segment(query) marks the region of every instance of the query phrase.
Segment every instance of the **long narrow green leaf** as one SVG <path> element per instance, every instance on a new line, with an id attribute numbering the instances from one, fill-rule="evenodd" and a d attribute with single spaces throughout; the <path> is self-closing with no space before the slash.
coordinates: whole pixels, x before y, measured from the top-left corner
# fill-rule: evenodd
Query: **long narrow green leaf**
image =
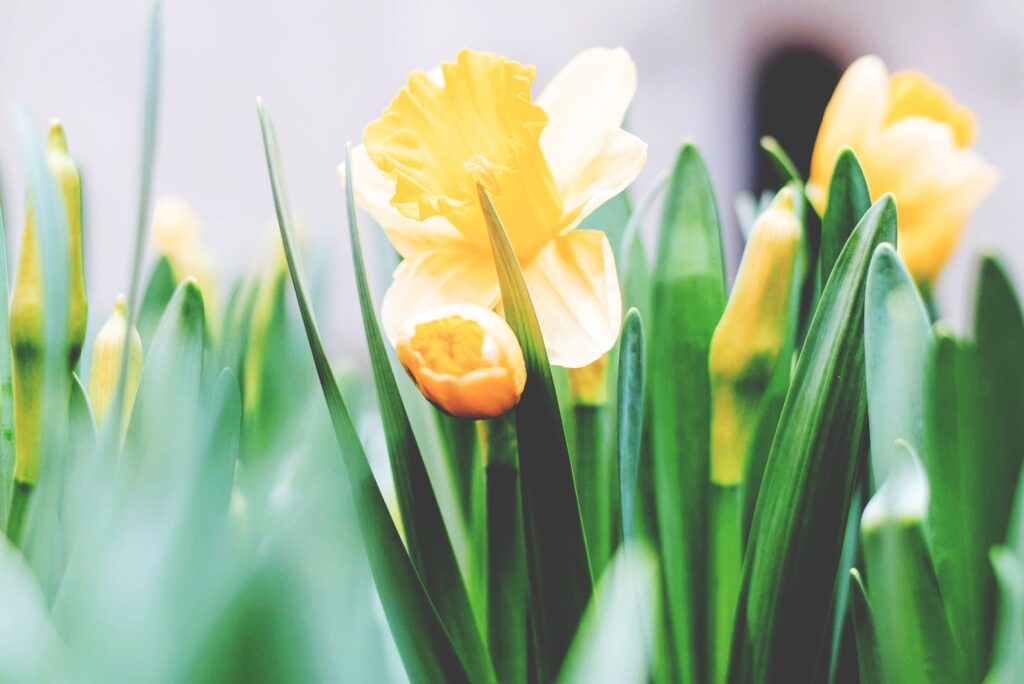
<path id="1" fill-rule="evenodd" d="M 1000 621 L 994 646 L 992 667 L 985 680 L 987 684 L 1011 684 L 1018 682 L 1024 667 L 1024 622 L 1024 559 L 1009 548 L 1000 546 L 992 549 L 991 560 L 1001 592 Z"/>
<path id="2" fill-rule="evenodd" d="M 916 449 L 925 449 L 924 388 L 928 362 L 934 340 L 928 315 L 911 275 L 893 248 L 883 245 L 875 252 L 868 273 L 865 307 L 865 360 L 871 445 L 871 465 L 876 486 L 886 479 L 890 470 L 891 446 L 898 439 L 906 440 Z"/>
<path id="3" fill-rule="evenodd" d="M 4 210 L 0 205 L 0 530 L 6 530 L 15 458 L 14 449 L 13 383 L 13 366 L 9 327 L 9 288 L 10 278 L 8 268 L 8 241 L 3 218 Z"/>
<path id="4" fill-rule="evenodd" d="M 850 235 L 862 217 L 871 206 L 871 200 L 865 178 L 855 154 L 847 147 L 838 156 L 830 183 L 827 205 L 821 224 L 821 240 L 818 264 L 818 276 L 822 285 L 827 282 L 837 260 Z"/>
<path id="5" fill-rule="evenodd" d="M 861 526 L 868 585 L 884 681 L 926 684 L 939 681 L 966 681 L 945 610 L 923 528 L 929 504 L 929 486 L 923 467 L 918 458 L 905 441 L 890 447 L 894 452 L 889 474 L 865 508 Z"/>
<path id="6" fill-rule="evenodd" d="M 531 618 L 542 670 L 540 680 L 551 680 L 561 666 L 592 592 L 593 583 L 585 545 L 579 508 L 560 411 L 541 330 L 515 252 L 486 191 L 479 188 L 480 198 L 487 224 L 500 287 L 505 315 L 522 348 L 527 372 L 526 386 L 516 412 L 524 525 L 530 582 Z"/>
<path id="7" fill-rule="evenodd" d="M 161 257 L 154 266 L 144 291 L 138 317 L 138 328 L 144 349 L 147 349 L 165 308 L 174 292 L 177 285 L 169 260 L 165 257 Z"/>
<path id="8" fill-rule="evenodd" d="M 880 199 L 861 220 L 840 256 L 812 320 L 780 421 L 757 503 L 749 539 L 734 639 L 731 681 L 813 681 L 826 675 L 831 602 L 840 560 L 842 541 L 858 470 L 867 449 L 864 374 L 863 319 L 865 282 L 870 258 L 879 244 L 896 239 L 896 207 L 891 194 Z"/>
<path id="9" fill-rule="evenodd" d="M 345 177 L 348 225 L 356 282 L 366 339 L 370 355 L 397 497 L 410 558 L 474 682 L 495 681 L 495 674 L 475 620 L 466 588 L 426 468 L 398 390 L 374 308 L 374 302 L 368 283 L 356 212 L 349 150 L 346 150 Z"/>
<path id="10" fill-rule="evenodd" d="M 7 682 L 37 682 L 61 679 L 71 673 L 58 674 L 64 667 L 59 649 L 60 643 L 49 616 L 45 598 L 31 569 L 26 565 L 22 555 L 0 534 L 0 604 L 4 607 L 0 614 L 0 680 Z"/>
<path id="11" fill-rule="evenodd" d="M 725 307 L 726 289 L 719 219 L 710 180 L 697 148 L 687 142 L 679 151 L 663 214 L 654 275 L 648 382 L 651 405 L 654 483 L 661 557 L 673 646 L 680 670 L 677 675 L 682 681 L 706 681 L 706 577 L 710 424 L 710 387 L 708 357 L 711 337 Z M 686 369 L 680 372 L 666 372 L 671 369 Z"/>
<path id="12" fill-rule="evenodd" d="M 617 396 L 617 436 L 622 526 L 623 540 L 628 541 L 635 538 L 634 521 L 637 512 L 639 465 L 641 453 L 644 417 L 646 352 L 642 318 L 637 309 L 630 309 L 625 316 L 619 346 Z"/>
<path id="13" fill-rule="evenodd" d="M 879 660 L 877 638 L 874 626 L 874 619 L 862 578 L 858 570 L 855 568 L 850 570 L 849 577 L 851 601 L 850 606 L 855 634 L 860 682 L 882 682 L 882 678 Z"/>
<path id="14" fill-rule="evenodd" d="M 330 366 L 313 312 L 294 246 L 291 211 L 288 203 L 279 151 L 272 123 L 262 101 L 258 99 L 257 106 L 280 232 L 297 301 L 338 444 L 349 476 L 349 482 L 371 568 L 387 619 L 409 677 L 415 682 L 469 682 L 470 678 L 441 622 L 405 549 L 371 470 L 361 443 Z"/>
<path id="15" fill-rule="evenodd" d="M 765 152 L 772 163 L 781 182 L 784 185 L 795 182 L 802 186 L 803 182 L 800 173 L 795 164 L 775 138 L 771 136 L 763 136 L 760 141 L 761 148 Z"/>

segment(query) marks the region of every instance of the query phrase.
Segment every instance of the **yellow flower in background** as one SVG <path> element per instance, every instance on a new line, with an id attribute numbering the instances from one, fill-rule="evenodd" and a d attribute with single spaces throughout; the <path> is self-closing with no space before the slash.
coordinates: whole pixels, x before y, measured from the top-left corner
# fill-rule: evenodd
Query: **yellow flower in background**
<path id="1" fill-rule="evenodd" d="M 219 289 L 212 257 L 202 242 L 202 225 L 197 215 L 189 205 L 179 199 L 163 198 L 157 201 L 154 208 L 153 227 L 152 233 L 154 247 L 159 254 L 166 256 L 171 265 L 175 278 L 179 282 L 189 276 L 195 277 L 203 296 L 207 311 L 215 311 L 219 303 Z M 212 321 L 217 318 L 208 316 Z"/>
<path id="2" fill-rule="evenodd" d="M 397 353 L 399 359 L 425 397 L 445 412 L 457 417 L 481 419 L 499 416 L 517 404 L 525 386 L 526 372 L 522 351 L 512 330 L 502 318 L 491 310 L 475 305 L 450 305 L 414 316 L 402 325 L 397 337 Z"/>
<path id="3" fill-rule="evenodd" d="M 516 251 L 537 313 L 551 363 L 568 367 L 582 367 L 600 358 L 616 341 L 621 321 L 621 298 L 612 250 L 602 231 L 575 230 L 584 218 L 635 180 L 646 159 L 646 144 L 620 127 L 636 87 L 635 65 L 623 49 L 590 49 L 571 60 L 534 101 L 530 98 L 535 69 L 490 53 L 465 50 L 429 74 L 417 70 L 378 120 L 366 127 L 362 145 L 352 151 L 354 193 L 358 204 L 375 218 L 403 258 L 383 302 L 382 323 L 393 344 L 401 324 L 413 316 L 449 304 L 473 303 L 492 310 L 499 305 L 500 295 L 483 214 L 477 198 L 477 184 L 488 189 Z"/>
<path id="4" fill-rule="evenodd" d="M 890 74 L 880 58 L 866 55 L 853 63 L 842 77 L 825 112 L 812 158 L 808 195 L 819 211 L 824 211 L 830 178 L 837 158 L 843 146 L 849 146 L 860 160 L 873 201 L 889 191 L 895 195 L 899 214 L 898 251 L 918 282 L 933 282 L 954 249 L 974 208 L 990 191 L 998 176 L 971 147 L 978 129 L 972 112 L 955 101 L 947 91 L 916 70 Z"/>

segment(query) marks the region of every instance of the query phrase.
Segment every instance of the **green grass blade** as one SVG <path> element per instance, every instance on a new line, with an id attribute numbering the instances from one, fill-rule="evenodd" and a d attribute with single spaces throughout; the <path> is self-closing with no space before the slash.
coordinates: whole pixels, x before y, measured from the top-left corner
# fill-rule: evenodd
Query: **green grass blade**
<path id="1" fill-rule="evenodd" d="M 907 440 L 916 450 L 924 448 L 924 385 L 929 357 L 934 340 L 928 315 L 911 275 L 893 248 L 888 245 L 880 245 L 873 256 L 868 274 L 865 307 L 865 361 L 871 446 L 871 466 L 876 485 L 884 481 L 890 471 L 891 445 L 898 439 Z"/>
<path id="2" fill-rule="evenodd" d="M 855 154 L 848 148 L 842 151 L 837 159 L 830 184 L 827 206 L 821 224 L 821 239 L 818 264 L 818 276 L 822 284 L 826 283 L 842 250 L 855 227 L 872 204 L 865 178 Z"/>
<path id="3" fill-rule="evenodd" d="M 489 197 L 481 187 L 480 198 L 486 219 L 500 287 L 505 316 L 522 347 L 527 373 L 526 385 L 516 412 L 524 525 L 530 582 L 531 617 L 542 666 L 541 680 L 551 680 L 561 665 L 592 593 L 593 586 L 578 503 L 560 411 L 541 330 L 514 250 Z"/>
<path id="4" fill-rule="evenodd" d="M 861 682 L 882 682 L 881 667 L 879 661 L 877 637 L 874 626 L 874 619 L 862 578 L 858 570 L 854 568 L 850 570 L 849 576 L 850 592 L 850 604 L 856 643 L 859 678 Z"/>
<path id="5" fill-rule="evenodd" d="M 622 526 L 622 538 L 627 541 L 635 538 L 635 517 L 637 513 L 639 465 L 641 453 L 644 416 L 646 355 L 643 323 L 640 313 L 635 309 L 630 309 L 625 316 L 619 346 L 617 396 L 617 436 Z"/>
<path id="6" fill-rule="evenodd" d="M 726 288 L 719 219 L 710 180 L 698 150 L 688 142 L 680 149 L 670 184 L 661 225 L 654 276 L 650 336 L 648 389 L 651 405 L 654 483 L 662 565 L 673 647 L 681 669 L 676 675 L 684 681 L 706 681 L 707 675 L 705 628 L 707 620 L 706 581 L 710 431 L 710 386 L 708 358 L 711 337 L 726 304 Z"/>
<path id="7" fill-rule="evenodd" d="M 920 461 L 905 441 L 890 447 L 894 452 L 889 474 L 865 508 L 861 524 L 861 531 L 868 585 L 884 681 L 926 684 L 939 681 L 966 681 L 947 617 L 923 527 L 929 503 L 928 481 Z"/>
<path id="8" fill-rule="evenodd" d="M 352 166 L 347 149 L 345 168 L 347 215 L 354 270 L 362 317 L 388 448 L 389 457 L 410 558 L 474 683 L 494 681 L 495 677 L 488 653 L 477 626 L 468 595 L 441 512 L 393 374 L 369 287 L 357 220 L 352 178 Z"/>
<path id="9" fill-rule="evenodd" d="M 297 301 L 340 451 L 344 460 L 368 558 L 385 614 L 410 679 L 414 682 L 469 682 L 470 678 L 441 622 L 407 553 L 371 470 L 361 443 L 330 366 L 313 312 L 294 246 L 291 210 L 288 203 L 279 151 L 271 120 L 259 99 L 257 105 L 280 232 Z"/>
<path id="10" fill-rule="evenodd" d="M 867 449 L 863 338 L 864 289 L 870 259 L 878 244 L 896 240 L 896 209 L 893 197 L 887 194 L 872 207 L 855 229 L 824 290 L 807 335 L 769 457 L 750 532 L 734 640 L 731 673 L 731 681 L 810 681 L 827 673 L 828 645 L 831 641 L 830 614 L 844 533 L 856 478 Z"/>

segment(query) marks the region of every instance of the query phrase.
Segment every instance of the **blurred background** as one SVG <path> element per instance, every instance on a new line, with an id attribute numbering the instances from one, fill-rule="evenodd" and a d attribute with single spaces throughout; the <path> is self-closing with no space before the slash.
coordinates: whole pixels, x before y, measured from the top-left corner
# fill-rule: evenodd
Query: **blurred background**
<path id="1" fill-rule="evenodd" d="M 359 141 L 364 126 L 382 111 L 413 68 L 429 68 L 465 46 L 495 51 L 538 66 L 535 94 L 576 52 L 593 45 L 625 46 L 638 64 L 639 85 L 627 126 L 650 144 L 648 167 L 632 190 L 636 199 L 670 163 L 680 141 L 691 136 L 703 152 L 718 194 L 733 271 L 738 258 L 739 235 L 732 202 L 739 191 L 756 188 L 766 180 L 757 142 L 762 133 L 773 134 L 806 170 L 821 113 L 843 68 L 861 53 L 878 53 L 893 70 L 913 67 L 926 71 L 975 111 L 980 124 L 979 151 L 1001 171 L 1001 183 L 978 211 L 958 253 L 938 285 L 942 312 L 962 322 L 972 297 L 975 256 L 982 248 L 1001 252 L 1019 284 L 1024 283 L 1024 244 L 1017 207 L 1024 185 L 1024 7 L 1018 0 L 893 0 L 744 2 L 740 0 L 632 0 L 628 3 L 534 0 L 506 3 L 466 0 L 436 2 L 324 0 L 166 0 L 164 7 L 164 73 L 155 184 L 156 196 L 182 197 L 197 210 L 221 277 L 229 280 L 267 257 L 278 239 L 253 99 L 262 94 L 275 118 L 296 213 L 308 242 L 327 245 L 334 296 L 328 303 L 335 351 L 362 348 L 362 329 L 351 324 L 357 308 L 344 229 L 344 199 L 336 168 L 347 141 Z M 138 178 L 146 3 L 140 0 L 2 0 L 0 14 L 0 178 L 11 245 L 19 244 L 24 189 L 23 168 L 12 111 L 21 106 L 41 129 L 52 115 L 64 120 L 71 149 L 85 172 L 88 274 L 93 321 L 106 319 L 117 293 L 127 288 Z"/>

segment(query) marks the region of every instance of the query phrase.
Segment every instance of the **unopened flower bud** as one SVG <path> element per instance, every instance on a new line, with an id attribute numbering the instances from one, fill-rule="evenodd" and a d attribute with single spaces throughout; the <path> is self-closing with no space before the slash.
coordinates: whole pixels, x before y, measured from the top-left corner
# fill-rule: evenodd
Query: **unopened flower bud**
<path id="1" fill-rule="evenodd" d="M 124 295 L 120 295 L 111 316 L 100 330 L 94 343 L 88 392 L 98 426 L 103 424 L 116 394 L 122 365 L 128 322 L 127 302 Z M 125 432 L 141 377 L 143 361 L 142 344 L 138 331 L 133 327 L 128 337 L 128 355 L 124 388 L 121 434 Z"/>
<path id="2" fill-rule="evenodd" d="M 15 427 L 15 480 L 33 485 L 38 477 L 42 430 L 44 315 L 45 286 L 43 282 L 42 261 L 35 217 L 34 199 L 30 195 L 27 200 L 22 243 L 10 301 L 10 337 L 13 353 L 13 384 Z M 56 120 L 52 123 L 48 139 L 46 162 L 64 199 L 68 234 L 68 318 L 64 354 L 69 372 L 76 366 L 84 341 L 88 314 L 82 250 L 82 200 L 80 172 L 69 154 L 66 138 L 60 122 Z"/>
<path id="3" fill-rule="evenodd" d="M 198 216 L 189 205 L 179 199 L 163 198 L 157 201 L 154 208 L 152 237 L 154 246 L 159 254 L 166 256 L 171 265 L 175 278 L 179 283 L 189 276 L 195 277 L 208 310 L 214 311 L 219 303 L 218 283 L 212 257 L 202 242 L 202 227 Z M 210 322 L 216 322 L 215 316 Z"/>
<path id="4" fill-rule="evenodd" d="M 712 447 L 711 480 L 719 484 L 736 485 L 742 481 L 746 456 L 762 397 L 777 366 L 787 337 L 796 263 L 802 235 L 801 224 L 794 211 L 792 190 L 783 188 L 770 206 L 754 223 L 727 306 L 713 334 L 709 357 L 712 397 Z"/>
<path id="5" fill-rule="evenodd" d="M 517 405 L 525 385 L 526 375 L 523 353 L 513 331 L 502 318 L 492 311 L 475 305 L 449 305 L 417 316 L 401 325 L 396 346 L 399 359 L 424 396 L 443 411 L 453 416 L 479 419 L 497 417 Z"/>

